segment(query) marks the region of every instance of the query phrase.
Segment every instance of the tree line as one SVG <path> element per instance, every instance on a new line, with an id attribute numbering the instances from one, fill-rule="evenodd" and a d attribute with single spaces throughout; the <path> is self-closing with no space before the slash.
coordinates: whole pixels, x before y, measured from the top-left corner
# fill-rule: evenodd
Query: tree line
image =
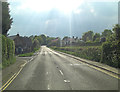
<path id="1" fill-rule="evenodd" d="M 38 36 L 37 35 L 33 36 L 33 35 L 29 37 L 32 41 L 33 43 L 34 48 L 35 46 L 39 47 L 37 46 L 45 45 L 49 47 L 50 46 L 60 46 L 60 38 L 58 37 L 50 37 L 43 34 L 42 34 Z"/>
<path id="2" fill-rule="evenodd" d="M 92 42 L 90 43 L 95 42 L 102 42 L 102 46 L 100 47 L 102 47 L 101 62 L 107 64 L 111 66 L 118 67 L 120 68 L 120 25 L 118 24 L 114 25 L 114 26 L 112 30 L 108 29 L 105 29 L 100 36 L 100 33 L 94 33 L 93 31 L 89 31 L 83 34 L 82 36 L 82 40 L 85 42 Z"/>

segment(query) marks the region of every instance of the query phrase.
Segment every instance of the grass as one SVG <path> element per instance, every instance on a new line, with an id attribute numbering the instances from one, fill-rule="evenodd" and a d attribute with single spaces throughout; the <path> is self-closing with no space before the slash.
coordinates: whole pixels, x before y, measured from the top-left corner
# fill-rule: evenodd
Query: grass
<path id="1" fill-rule="evenodd" d="M 33 55 L 35 53 L 31 52 L 29 53 L 28 53 L 17 55 L 20 57 L 29 57 Z"/>
<path id="2" fill-rule="evenodd" d="M 34 53 L 38 51 L 39 51 L 40 48 L 34 48 L 33 52 L 21 54 L 17 56 L 22 57 L 28 57 L 33 56 Z"/>

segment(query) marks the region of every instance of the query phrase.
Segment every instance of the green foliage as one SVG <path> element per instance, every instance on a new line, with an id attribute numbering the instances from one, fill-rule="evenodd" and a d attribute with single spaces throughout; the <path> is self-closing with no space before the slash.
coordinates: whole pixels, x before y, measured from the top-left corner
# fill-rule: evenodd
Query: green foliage
<path id="1" fill-rule="evenodd" d="M 120 25 L 118 24 L 116 24 L 113 29 L 114 33 L 115 39 L 120 41 Z"/>
<path id="2" fill-rule="evenodd" d="M 14 42 L 3 35 L 2 36 L 2 66 L 3 68 L 10 65 L 11 64 L 13 64 L 16 60 L 15 56 L 14 55 L 15 51 L 15 47 Z"/>
<path id="3" fill-rule="evenodd" d="M 91 41 L 92 41 L 94 33 L 92 32 L 94 31 L 87 31 L 89 32 L 85 32 L 82 36 L 82 40 L 85 41 L 85 42 L 90 40 Z"/>
<path id="4" fill-rule="evenodd" d="M 41 45 L 54 46 L 60 46 L 60 38 L 56 37 L 58 38 L 46 36 L 42 34 L 43 35 L 36 36 L 38 35 L 34 36 L 32 36 L 28 37 L 32 40 L 33 45 L 32 49 L 37 48 Z M 56 41 L 54 41 L 52 40 L 56 40 Z M 55 39 L 59 39 L 57 40 Z"/>
<path id="5" fill-rule="evenodd" d="M 95 33 L 95 35 L 93 37 L 93 41 L 98 42 L 100 41 L 100 33 Z"/>
<path id="6" fill-rule="evenodd" d="M 99 62 L 109 65 L 113 67 L 120 68 L 120 25 L 118 24 L 116 24 L 113 28 L 112 30 L 105 29 L 104 32 L 103 31 L 101 36 L 100 33 L 95 33 L 94 35 L 93 31 L 89 31 L 83 34 L 82 39 L 84 41 L 79 40 L 78 43 L 80 45 L 77 45 L 78 46 L 80 47 L 73 46 L 75 47 L 72 46 L 70 47 L 58 47 L 55 45 L 51 45 L 55 47 L 50 47 L 53 49 L 64 52 L 70 54 L 83 58 L 96 61 Z M 68 38 L 66 35 L 63 39 L 63 40 L 67 40 Z"/>
<path id="7" fill-rule="evenodd" d="M 115 42 L 108 43 L 110 42 L 105 42 L 102 46 L 102 53 L 101 58 L 101 62 L 109 65 L 115 67 L 119 67 L 120 69 L 120 64 L 119 66 L 120 60 L 120 46 L 119 48 L 120 44 Z"/>
<path id="8" fill-rule="evenodd" d="M 113 34 L 111 34 L 108 40 L 106 41 L 108 42 L 103 43 L 102 48 L 101 62 L 104 63 L 105 63 L 111 66 L 120 68 L 120 25 L 116 24 L 113 28 Z"/>
<path id="9" fill-rule="evenodd" d="M 13 21 L 11 20 L 13 20 L 10 15 L 9 6 L 10 5 L 6 2 L 2 2 L 2 33 L 3 35 L 7 35 L 8 30 L 11 28 L 11 25 Z"/>
<path id="10" fill-rule="evenodd" d="M 60 38 L 56 38 L 56 40 L 54 37 L 54 39 L 50 41 L 47 45 L 48 46 L 55 46 L 59 47 L 60 45 Z"/>
<path id="11" fill-rule="evenodd" d="M 100 62 L 101 56 L 101 47 L 99 46 L 87 46 L 73 47 L 59 47 L 53 46 L 55 47 L 51 47 L 52 49 L 64 52 L 70 54 L 75 55 L 75 56 L 87 59 L 95 61 Z"/>
<path id="12" fill-rule="evenodd" d="M 41 48 L 34 48 L 33 53 L 39 50 Z"/>
<path id="13" fill-rule="evenodd" d="M 46 45 L 47 44 L 46 41 L 46 37 L 43 33 L 41 36 L 40 34 L 40 37 L 42 41 L 41 45 Z"/>
<path id="14" fill-rule="evenodd" d="M 102 31 L 102 37 L 110 37 L 108 36 L 112 35 L 112 31 L 107 29 L 105 29 L 103 33 Z"/>
<path id="15" fill-rule="evenodd" d="M 40 46 L 39 41 L 36 39 L 35 39 L 32 46 L 32 49 L 37 48 L 41 47 Z"/>
<path id="16" fill-rule="evenodd" d="M 20 54 L 19 57 L 28 57 L 33 55 L 33 52 L 30 53 Z"/>

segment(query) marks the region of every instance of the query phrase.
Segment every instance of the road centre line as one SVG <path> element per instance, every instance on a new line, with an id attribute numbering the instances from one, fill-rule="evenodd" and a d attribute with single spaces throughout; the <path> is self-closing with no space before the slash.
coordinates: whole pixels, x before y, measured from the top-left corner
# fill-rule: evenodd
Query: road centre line
<path id="1" fill-rule="evenodd" d="M 59 71 L 61 74 L 62 76 L 63 74 L 63 73 L 60 69 Z"/>
<path id="2" fill-rule="evenodd" d="M 70 83 L 70 80 L 64 80 L 65 83 Z"/>
<path id="3" fill-rule="evenodd" d="M 50 88 L 49 83 L 48 85 L 48 91 Z"/>

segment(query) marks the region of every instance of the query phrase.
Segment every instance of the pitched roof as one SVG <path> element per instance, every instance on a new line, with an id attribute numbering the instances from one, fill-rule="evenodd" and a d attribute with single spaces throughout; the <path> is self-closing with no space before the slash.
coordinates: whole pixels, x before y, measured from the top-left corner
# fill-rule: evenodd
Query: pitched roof
<path id="1" fill-rule="evenodd" d="M 30 38 L 26 37 L 22 37 L 17 34 L 18 35 L 9 36 L 8 38 L 12 40 L 14 40 L 16 48 L 18 46 L 24 47 L 26 46 L 29 47 L 27 46 L 32 46 L 32 40 Z"/>
<path id="2" fill-rule="evenodd" d="M 14 35 L 12 36 L 8 36 L 9 39 L 14 40 L 17 36 L 18 35 Z"/>

